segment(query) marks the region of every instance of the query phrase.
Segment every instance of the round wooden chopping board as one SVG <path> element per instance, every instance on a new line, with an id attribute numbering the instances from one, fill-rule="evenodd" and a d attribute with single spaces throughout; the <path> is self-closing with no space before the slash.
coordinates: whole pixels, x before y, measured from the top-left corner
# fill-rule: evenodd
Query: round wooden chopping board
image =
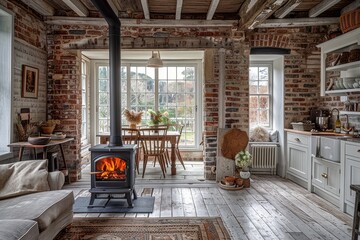
<path id="1" fill-rule="evenodd" d="M 227 158 L 235 160 L 234 159 L 236 154 L 247 147 L 248 143 L 248 136 L 246 132 L 239 129 L 233 129 L 229 130 L 223 137 L 221 148 L 222 155 Z"/>

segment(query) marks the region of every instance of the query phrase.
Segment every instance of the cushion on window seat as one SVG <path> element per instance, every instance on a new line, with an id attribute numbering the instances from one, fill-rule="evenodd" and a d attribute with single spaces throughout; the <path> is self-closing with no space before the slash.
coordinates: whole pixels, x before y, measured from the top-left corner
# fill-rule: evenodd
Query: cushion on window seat
<path id="1" fill-rule="evenodd" d="M 249 142 L 278 142 L 278 131 L 276 130 L 268 130 L 262 127 L 258 126 L 251 130 L 250 131 L 250 135 Z"/>

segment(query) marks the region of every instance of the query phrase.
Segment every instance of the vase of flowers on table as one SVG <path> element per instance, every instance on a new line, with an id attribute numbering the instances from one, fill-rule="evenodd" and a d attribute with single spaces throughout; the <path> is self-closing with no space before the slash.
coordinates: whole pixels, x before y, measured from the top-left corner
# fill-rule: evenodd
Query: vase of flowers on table
<path id="1" fill-rule="evenodd" d="M 149 109 L 148 112 L 150 116 L 150 118 L 149 125 L 153 125 L 155 126 L 161 124 L 166 124 L 170 123 L 169 115 L 167 111 L 163 112 L 159 111 L 160 110 L 156 111 Z"/>
<path id="2" fill-rule="evenodd" d="M 252 157 L 250 153 L 246 150 L 242 150 L 235 155 L 235 164 L 240 170 L 240 176 L 242 179 L 246 179 L 250 178 L 249 166 L 251 165 L 252 161 Z"/>

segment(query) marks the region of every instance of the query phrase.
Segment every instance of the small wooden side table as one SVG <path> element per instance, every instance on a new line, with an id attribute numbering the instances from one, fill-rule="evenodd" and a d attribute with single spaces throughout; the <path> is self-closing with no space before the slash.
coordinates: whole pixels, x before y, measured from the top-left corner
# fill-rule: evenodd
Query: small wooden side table
<path id="1" fill-rule="evenodd" d="M 68 183 L 70 183 L 70 179 L 69 172 L 67 166 L 63 149 L 62 144 L 69 142 L 74 140 L 74 138 L 64 138 L 66 139 L 52 140 L 47 144 L 45 145 L 35 145 L 31 144 L 28 142 L 20 142 L 12 143 L 7 146 L 12 147 L 18 147 L 20 148 L 19 155 L 19 161 L 22 161 L 24 149 L 27 148 L 32 149 L 34 152 L 35 157 L 37 155 L 35 150 L 39 149 L 43 149 L 43 159 L 47 159 L 47 151 L 49 147 L 58 146 L 63 160 L 63 169 L 61 170 L 67 178 L 68 179 Z"/>
<path id="2" fill-rule="evenodd" d="M 352 233 L 352 240 L 357 240 L 359 235 L 359 220 L 360 214 L 359 210 L 360 210 L 359 206 L 360 204 L 360 185 L 352 185 L 354 184 L 350 185 L 350 189 L 356 192 L 355 202 L 354 207 L 353 224 Z"/>

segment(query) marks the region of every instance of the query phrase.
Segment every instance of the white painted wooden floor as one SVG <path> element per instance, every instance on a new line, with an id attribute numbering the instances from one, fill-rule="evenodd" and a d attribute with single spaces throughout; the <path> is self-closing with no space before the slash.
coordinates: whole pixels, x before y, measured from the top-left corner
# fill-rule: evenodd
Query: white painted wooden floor
<path id="1" fill-rule="evenodd" d="M 169 167 L 166 179 L 162 179 L 158 165 L 154 167 L 149 163 L 146 173 L 145 178 L 137 177 L 135 187 L 139 195 L 155 196 L 155 204 L 153 214 L 117 214 L 111 213 L 93 214 L 75 214 L 74 217 L 197 217 L 220 216 L 228 230 L 232 239 L 294 239 L 298 240 L 315 239 L 351 239 L 352 218 L 348 215 L 341 212 L 333 205 L 306 190 L 292 182 L 276 176 L 262 175 L 252 176 L 251 188 L 234 191 L 229 191 L 219 188 L 215 182 L 203 179 L 203 162 L 186 162 L 186 171 L 181 165 L 177 165 L 177 176 L 171 176 Z M 72 189 L 77 196 L 87 194 L 85 190 L 90 188 L 89 165 L 83 169 L 83 178 L 79 181 L 65 186 L 64 188 Z"/>

